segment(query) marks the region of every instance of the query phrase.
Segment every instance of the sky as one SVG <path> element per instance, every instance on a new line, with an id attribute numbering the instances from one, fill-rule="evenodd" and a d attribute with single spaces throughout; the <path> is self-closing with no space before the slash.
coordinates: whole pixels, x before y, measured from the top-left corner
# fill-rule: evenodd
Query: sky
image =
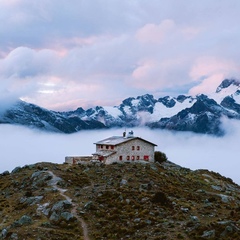
<path id="1" fill-rule="evenodd" d="M 193 170 L 200 169 L 207 169 L 211 171 L 217 172 L 226 177 L 230 178 L 235 182 L 240 184 L 239 166 L 239 153 L 240 155 L 239 144 L 240 126 L 238 121 L 226 119 L 223 122 L 223 126 L 226 131 L 226 135 L 222 138 L 206 135 L 199 135 L 191 133 L 183 133 L 160 130 L 151 130 L 147 128 L 137 128 L 133 129 L 135 136 L 141 137 L 158 145 L 155 150 L 164 152 L 167 156 L 169 160 L 183 167 L 189 168 Z M 65 156 L 88 156 L 95 152 L 95 146 L 93 143 L 104 139 L 114 135 L 122 135 L 124 129 L 120 129 L 83 131 L 71 135 L 52 133 L 48 133 L 13 125 L 0 125 L 0 136 L 6 136 L 0 139 L 1 158 L 0 173 L 7 170 L 11 171 L 18 166 L 23 166 L 40 162 L 50 162 L 62 164 L 65 160 Z"/>
<path id="2" fill-rule="evenodd" d="M 59 111 L 73 110 L 79 107 L 87 108 L 98 105 L 105 106 L 120 104 L 123 99 L 149 93 L 156 97 L 169 95 L 188 94 L 192 95 L 214 91 L 221 81 L 225 78 L 240 78 L 240 33 L 239 29 L 240 15 L 240 0 L 203 0 L 199 1 L 183 0 L 74 0 L 67 1 L 61 0 L 0 0 L 0 19 L 1 23 L 0 36 L 0 108 L 9 105 L 19 98 L 46 108 Z"/>

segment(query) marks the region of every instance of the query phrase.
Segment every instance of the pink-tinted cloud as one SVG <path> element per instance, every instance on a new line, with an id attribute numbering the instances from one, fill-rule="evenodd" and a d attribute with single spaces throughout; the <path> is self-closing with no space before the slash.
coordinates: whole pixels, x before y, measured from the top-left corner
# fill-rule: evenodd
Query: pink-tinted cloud
<path id="1" fill-rule="evenodd" d="M 199 57 L 195 62 L 191 70 L 190 75 L 191 78 L 197 80 L 203 76 L 207 76 L 212 75 L 217 73 L 221 73 L 225 75 L 233 74 L 234 75 L 239 73 L 240 68 L 240 64 L 238 64 L 231 60 L 225 59 L 221 59 L 211 56 L 205 56 L 203 57 Z"/>
<path id="2" fill-rule="evenodd" d="M 240 21 L 240 3 L 233 0 L 216 4 L 215 0 L 210 2 L 205 0 L 197 2 L 188 1 L 180 2 L 176 0 L 161 2 L 157 0 L 145 1 L 130 1 L 124 0 L 116 2 L 105 0 L 82 1 L 74 0 L 70 2 L 54 0 L 30 1 L 21 0 L 17 1 L 0 1 L 0 21 L 4 23 L 0 29 L 0 83 L 2 91 L 11 96 L 28 99 L 37 104 L 53 108 L 75 108 L 77 103 L 91 106 L 97 103 L 101 105 L 108 103 L 117 104 L 120 99 L 147 93 L 176 92 L 181 88 L 181 93 L 187 93 L 190 85 L 201 82 L 201 85 L 190 92 L 196 92 L 209 84 L 214 84 L 220 76 L 238 77 L 240 33 L 236 22 Z"/>
<path id="3" fill-rule="evenodd" d="M 145 43 L 156 43 L 158 44 L 163 42 L 174 30 L 176 26 L 175 25 L 174 21 L 170 19 L 165 19 L 167 20 L 163 20 L 159 25 L 153 24 L 146 24 L 145 26 L 138 30 L 136 36 L 139 41 Z"/>
<path id="4" fill-rule="evenodd" d="M 220 59 L 213 57 L 206 56 L 204 57 L 199 57 L 194 64 L 190 73 L 191 78 L 194 80 L 198 80 L 202 78 L 203 78 L 203 81 L 198 85 L 189 90 L 189 94 L 194 95 L 202 93 L 208 94 L 214 92 L 223 79 L 227 78 L 231 78 L 235 76 L 236 79 L 240 74 L 240 64 L 237 63 L 231 60 L 224 59 Z"/>
<path id="5" fill-rule="evenodd" d="M 225 78 L 224 74 L 214 74 L 210 76 L 205 78 L 199 85 L 195 86 L 189 90 L 189 95 L 190 95 L 194 96 L 200 94 L 211 94 L 215 92 L 217 87 Z"/>

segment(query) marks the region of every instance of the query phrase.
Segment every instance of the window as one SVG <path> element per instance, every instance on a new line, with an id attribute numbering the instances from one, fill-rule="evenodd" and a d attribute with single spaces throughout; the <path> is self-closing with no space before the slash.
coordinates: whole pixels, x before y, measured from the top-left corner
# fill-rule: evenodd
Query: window
<path id="1" fill-rule="evenodd" d="M 127 160 L 130 160 L 130 156 L 127 156 Z"/>
<path id="2" fill-rule="evenodd" d="M 139 160 L 141 158 L 138 156 L 137 155 L 136 160 Z"/>
<path id="3" fill-rule="evenodd" d="M 103 149 L 103 145 L 99 146 L 102 148 L 100 149 Z"/>
<path id="4" fill-rule="evenodd" d="M 140 146 L 137 146 L 137 150 L 139 151 L 140 150 Z"/>
<path id="5" fill-rule="evenodd" d="M 114 146 L 111 146 L 112 151 L 114 148 Z"/>
<path id="6" fill-rule="evenodd" d="M 109 149 L 109 147 L 110 146 L 106 145 L 106 149 Z"/>
<path id="7" fill-rule="evenodd" d="M 122 156 L 119 156 L 119 160 L 122 161 Z"/>
<path id="8" fill-rule="evenodd" d="M 132 156 L 131 159 L 133 162 L 135 160 L 135 156 Z"/>
<path id="9" fill-rule="evenodd" d="M 132 150 L 135 150 L 135 146 L 132 146 Z"/>
<path id="10" fill-rule="evenodd" d="M 148 155 L 144 155 L 144 160 L 147 161 L 149 160 L 149 156 Z"/>

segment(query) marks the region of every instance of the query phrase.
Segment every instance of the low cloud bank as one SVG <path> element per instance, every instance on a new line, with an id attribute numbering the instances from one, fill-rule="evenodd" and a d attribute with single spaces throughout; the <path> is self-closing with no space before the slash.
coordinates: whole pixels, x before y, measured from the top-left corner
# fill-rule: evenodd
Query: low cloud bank
<path id="1" fill-rule="evenodd" d="M 240 122 L 232 120 L 224 120 L 223 126 L 226 131 L 226 135 L 221 138 L 211 136 L 188 133 L 171 132 L 160 130 L 152 130 L 145 128 L 137 128 L 133 129 L 136 136 L 144 138 L 157 144 L 156 150 L 165 152 L 169 160 L 184 167 L 194 169 L 208 169 L 212 171 L 218 172 L 224 176 L 232 178 L 236 183 L 240 184 L 240 177 L 239 172 L 240 162 L 239 158 L 240 152 L 239 142 L 240 130 Z M 95 150 L 95 142 L 113 135 L 122 135 L 123 129 L 104 130 L 96 131 L 84 131 L 74 134 L 69 135 L 46 133 L 15 126 L 5 125 L 0 125 L 0 133 L 1 137 L 0 142 L 1 155 L 0 160 L 0 172 L 7 170 L 11 171 L 17 166 L 23 166 L 27 164 L 32 164 L 38 162 L 43 162 L 64 163 L 65 156 L 84 155 L 91 155 Z"/>

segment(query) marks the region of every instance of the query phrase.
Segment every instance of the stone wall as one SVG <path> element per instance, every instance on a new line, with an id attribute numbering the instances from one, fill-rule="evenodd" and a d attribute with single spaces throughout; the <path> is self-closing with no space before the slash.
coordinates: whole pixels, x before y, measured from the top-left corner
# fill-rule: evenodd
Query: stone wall
<path id="1" fill-rule="evenodd" d="M 107 159 L 106 164 L 109 164 L 116 161 L 120 161 L 118 157 L 122 156 L 122 161 L 125 162 L 132 162 L 132 157 L 134 157 L 134 161 L 145 161 L 144 158 L 144 156 L 149 156 L 148 162 L 154 162 L 154 146 L 151 144 L 147 142 L 143 141 L 139 139 L 133 139 L 133 140 L 126 142 L 116 146 L 115 147 L 116 154 L 115 154 L 110 158 Z M 127 156 L 129 156 L 130 160 L 127 160 Z M 132 150 L 132 148 L 134 145 L 134 150 Z M 139 160 L 137 160 L 137 158 L 139 155 Z M 137 148 L 139 145 L 139 151 Z"/>
<path id="2" fill-rule="evenodd" d="M 68 156 L 66 157 L 65 158 L 65 163 L 73 164 L 84 163 L 89 162 L 91 161 L 93 157 L 91 156 Z"/>

